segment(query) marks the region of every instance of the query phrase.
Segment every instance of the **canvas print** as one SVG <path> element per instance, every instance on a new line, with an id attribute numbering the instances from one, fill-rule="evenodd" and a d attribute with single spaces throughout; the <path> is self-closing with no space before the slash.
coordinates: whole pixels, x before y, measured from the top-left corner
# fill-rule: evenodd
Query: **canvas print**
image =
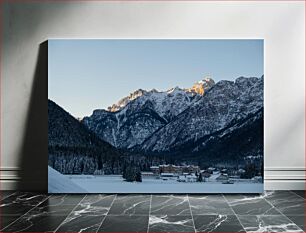
<path id="1" fill-rule="evenodd" d="M 48 193 L 263 193 L 264 91 L 263 54 L 264 41 L 256 39 L 240 40 L 217 40 L 153 39 L 104 39 L 86 40 L 55 39 L 48 42 Z"/>

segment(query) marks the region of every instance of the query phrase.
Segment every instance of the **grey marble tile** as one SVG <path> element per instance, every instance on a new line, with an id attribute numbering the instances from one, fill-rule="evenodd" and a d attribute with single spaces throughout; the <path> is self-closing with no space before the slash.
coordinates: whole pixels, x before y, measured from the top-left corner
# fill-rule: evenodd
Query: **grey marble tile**
<path id="1" fill-rule="evenodd" d="M 78 214 L 70 214 L 61 224 L 59 228 L 55 231 L 58 232 L 97 232 L 102 222 L 102 221 L 105 217 L 105 215 L 98 215 Z"/>
<path id="2" fill-rule="evenodd" d="M 224 195 L 228 203 L 237 215 L 278 215 L 280 214 L 278 210 L 265 200 L 264 196 L 260 195 L 242 195 L 236 194 L 238 195 Z"/>
<path id="3" fill-rule="evenodd" d="M 303 190 L 295 190 L 290 192 L 293 192 L 301 197 L 305 199 L 305 191 Z"/>
<path id="4" fill-rule="evenodd" d="M 116 196 L 117 195 L 105 195 L 100 194 L 96 195 L 87 195 L 78 205 L 74 211 L 75 213 L 93 215 L 106 215 L 109 211 L 112 204 Z"/>
<path id="5" fill-rule="evenodd" d="M 149 232 L 195 232 L 192 217 L 190 216 L 182 216 L 178 215 L 174 216 L 164 215 L 159 216 L 155 215 L 150 215 L 149 220 Z"/>
<path id="6" fill-rule="evenodd" d="M 81 195 L 70 197 L 71 196 L 61 195 L 57 195 L 49 197 L 46 201 L 45 201 L 33 209 L 28 213 L 31 215 L 37 215 L 39 214 L 52 215 L 67 216 L 77 205 L 84 197 L 86 195 Z"/>
<path id="7" fill-rule="evenodd" d="M 306 219 L 304 215 L 300 215 L 296 216 L 289 215 L 285 216 L 287 217 L 294 223 L 303 230 L 305 230 L 305 225 Z"/>
<path id="8" fill-rule="evenodd" d="M 67 195 L 63 194 L 56 194 L 49 197 L 48 202 L 50 205 L 76 205 L 85 198 L 86 195 L 84 194 L 71 194 Z"/>
<path id="9" fill-rule="evenodd" d="M 84 197 L 76 207 L 73 210 L 63 222 L 56 232 L 96 232 L 100 226 L 102 222 L 109 210 L 111 205 L 115 199 L 116 195 L 109 195 L 91 194 Z"/>
<path id="10" fill-rule="evenodd" d="M 269 232 L 303 232 L 299 227 L 283 215 L 274 215 L 270 216 L 258 215 L 256 216 L 238 216 L 239 219 L 244 228 L 247 232 L 262 232 L 260 233 Z"/>
<path id="11" fill-rule="evenodd" d="M 117 195 L 108 213 L 110 215 L 149 215 L 150 203 L 150 195 Z"/>
<path id="12" fill-rule="evenodd" d="M 296 195 L 296 192 L 298 191 L 277 190 L 279 191 L 266 191 L 263 196 L 268 199 L 273 199 L 281 197 L 284 198 L 295 198 L 300 200 L 304 198 L 299 195 Z"/>
<path id="13" fill-rule="evenodd" d="M 140 232 L 142 233 L 147 232 L 149 216 L 140 215 L 126 215 L 122 216 L 122 215 L 117 216 L 113 215 L 107 215 L 103 221 L 101 226 L 98 231 L 99 232 L 134 232 L 132 233 Z"/>
<path id="14" fill-rule="evenodd" d="M 30 192 L 18 191 L 16 192 L 15 192 L 11 195 L 6 198 L 5 199 L 2 203 L 14 201 L 18 202 L 19 201 L 32 201 L 34 202 L 38 200 L 39 202 L 42 199 L 52 196 L 50 195 L 38 192 Z"/>
<path id="15" fill-rule="evenodd" d="M 25 215 L 27 216 L 23 216 L 13 223 L 9 225 L 5 228 L 2 230 L 5 232 L 53 232 L 61 223 L 66 217 L 64 216 L 43 215 L 42 215 Z"/>
<path id="16" fill-rule="evenodd" d="M 13 194 L 17 192 L 15 191 L 6 191 L 0 190 L 0 200 L 2 200 L 12 195 Z"/>
<path id="17" fill-rule="evenodd" d="M 21 217 L 17 215 L 13 215 L 7 216 L 1 215 L 0 220 L 0 231 L 6 227 L 10 224 L 17 220 L 17 219 Z"/>
<path id="18" fill-rule="evenodd" d="M 67 216 L 76 206 L 82 199 L 86 195 L 74 195 L 70 196 L 62 195 L 55 195 L 48 198 L 48 199 L 42 202 L 37 206 L 33 208 L 14 223 L 5 228 L 6 231 L 29 231 L 27 232 L 36 231 L 54 231 Z M 37 197 L 33 196 L 33 200 Z"/>
<path id="19" fill-rule="evenodd" d="M 188 196 L 186 195 L 154 195 L 152 196 L 151 207 L 151 212 L 150 210 L 151 215 L 172 215 L 170 216 L 179 215 L 190 216 L 191 214 L 189 204 Z"/>
<path id="20" fill-rule="evenodd" d="M 225 199 L 222 195 L 188 195 L 191 209 L 193 215 L 234 215 L 234 213 Z"/>
<path id="21" fill-rule="evenodd" d="M 281 212 L 286 215 L 304 215 L 305 207 L 305 199 L 289 191 L 278 191 L 276 192 L 267 192 L 265 198 L 265 199 L 275 207 Z"/>
<path id="22" fill-rule="evenodd" d="M 297 193 L 290 191 L 278 191 L 274 192 L 267 192 L 262 195 L 224 195 L 225 199 L 220 195 L 152 195 L 151 208 L 150 207 L 151 195 L 117 195 L 96 195 L 53 195 L 49 197 L 43 194 L 24 192 L 20 192 L 12 194 L 1 201 L 1 217 L 2 231 L 7 232 L 25 231 L 30 232 L 51 232 L 56 230 L 60 232 L 96 232 L 98 228 L 102 232 L 146 232 L 149 228 L 149 232 L 194 232 L 194 228 L 190 209 L 192 210 L 195 228 L 199 232 L 238 232 L 243 230 L 234 213 L 238 214 L 239 219 L 248 231 L 261 232 L 300 232 L 304 225 L 304 203 L 305 199 L 301 197 L 301 192 Z M 278 209 L 285 215 L 281 214 Z M 106 217 L 107 213 L 111 214 Z"/>
<path id="23" fill-rule="evenodd" d="M 44 194 L 33 193 L 27 192 L 20 192 L 12 195 L 6 198 L 2 201 L 1 200 L 0 209 L 2 215 L 19 215 L 19 216 L 24 214 L 48 198 L 48 196 Z"/>
<path id="24" fill-rule="evenodd" d="M 193 217 L 196 230 L 196 232 L 245 232 L 244 228 L 243 228 L 238 219 L 235 215 L 194 215 Z"/>

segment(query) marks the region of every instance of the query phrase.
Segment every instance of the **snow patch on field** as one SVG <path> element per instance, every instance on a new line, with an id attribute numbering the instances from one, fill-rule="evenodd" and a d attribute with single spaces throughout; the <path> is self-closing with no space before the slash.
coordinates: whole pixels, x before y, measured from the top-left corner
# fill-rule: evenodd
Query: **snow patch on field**
<path id="1" fill-rule="evenodd" d="M 203 183 L 196 182 L 192 183 L 178 182 L 175 180 L 163 180 L 151 178 L 143 178 L 141 183 L 137 182 L 127 182 L 123 180 L 121 175 L 104 175 L 98 176 L 76 175 L 78 176 L 70 175 L 65 175 L 66 178 L 71 180 L 74 184 L 86 190 L 91 193 L 262 193 L 264 189 L 263 183 L 242 182 L 238 183 L 230 184 L 223 184 L 219 182 L 201 182 Z"/>
<path id="2" fill-rule="evenodd" d="M 77 184 L 73 182 L 67 177 L 58 172 L 54 169 L 48 166 L 48 193 L 85 193 L 90 191 L 86 190 Z"/>

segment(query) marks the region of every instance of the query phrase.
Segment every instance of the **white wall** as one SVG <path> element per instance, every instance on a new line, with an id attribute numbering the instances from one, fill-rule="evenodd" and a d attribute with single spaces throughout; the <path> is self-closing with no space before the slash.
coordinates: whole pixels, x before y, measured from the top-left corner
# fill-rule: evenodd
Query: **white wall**
<path id="1" fill-rule="evenodd" d="M 46 105 L 47 92 L 45 76 L 46 51 L 41 48 L 41 59 L 38 60 L 39 44 L 50 38 L 265 38 L 265 169 L 266 189 L 304 189 L 305 158 L 304 154 L 305 84 L 305 39 L 304 2 L 278 2 L 257 2 L 252 1 L 240 2 L 172 1 L 164 2 L 158 1 L 130 2 L 90 1 L 44 2 L 20 3 L 13 1 L 4 5 L 3 24 L 1 74 L 1 188 L 5 189 L 16 188 L 45 190 L 47 181 L 46 152 L 47 141 L 46 130 Z"/>

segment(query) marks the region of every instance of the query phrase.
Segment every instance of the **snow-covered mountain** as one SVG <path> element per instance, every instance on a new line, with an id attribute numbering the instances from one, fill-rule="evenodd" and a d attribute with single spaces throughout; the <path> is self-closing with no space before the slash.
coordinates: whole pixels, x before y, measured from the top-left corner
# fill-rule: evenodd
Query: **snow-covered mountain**
<path id="1" fill-rule="evenodd" d="M 116 104 L 114 104 L 106 110 L 95 110 L 91 116 L 83 118 L 83 123 L 91 130 L 95 132 L 102 139 L 119 148 L 131 148 L 142 143 L 146 139 L 159 129 L 174 119 L 179 114 L 198 101 L 204 96 L 202 94 L 208 90 L 214 85 L 214 81 L 212 79 L 206 78 L 194 84 L 193 88 L 187 89 L 183 89 L 176 87 L 166 91 L 158 91 L 154 89 L 150 91 L 147 91 L 140 89 L 132 93 L 128 96 L 122 99 Z"/>
<path id="2" fill-rule="evenodd" d="M 173 150 L 191 141 L 196 141 L 205 136 L 226 128 L 229 125 L 234 121 L 245 119 L 252 114 L 263 108 L 263 77 L 259 78 L 249 78 L 239 77 L 235 82 L 231 81 L 221 81 L 216 84 L 198 101 L 192 104 L 187 110 L 180 114 L 173 120 L 153 134 L 141 145 L 141 149 L 145 151 L 155 151 L 157 152 Z"/>
<path id="3" fill-rule="evenodd" d="M 118 103 L 114 104 L 106 109 L 111 112 L 116 112 L 124 108 L 127 104 L 136 99 L 142 96 L 140 101 L 144 101 L 146 99 L 151 98 L 155 99 L 155 104 L 158 105 L 162 104 L 165 105 L 167 100 L 166 98 L 166 94 L 169 94 L 175 92 L 181 92 L 188 93 L 187 97 L 188 96 L 192 96 L 191 97 L 198 94 L 200 95 L 204 95 L 204 91 L 205 92 L 211 88 L 215 83 L 213 79 L 209 77 L 204 77 L 204 79 L 197 82 L 190 88 L 185 89 L 181 89 L 178 87 L 172 88 L 169 90 L 165 92 L 159 92 L 155 89 L 150 90 L 152 91 L 148 91 L 141 89 L 139 89 L 135 91 L 134 92 L 118 101 Z M 161 106 L 157 106 L 159 109 L 163 108 Z M 165 106 L 164 108 L 169 108 L 169 106 Z M 174 97 L 170 95 L 169 95 L 169 97 Z M 142 97 L 143 96 L 147 96 L 146 97 Z"/>
<path id="4" fill-rule="evenodd" d="M 153 89 L 152 91 L 139 90 L 122 99 L 116 104 L 112 105 L 108 110 L 95 110 L 90 117 L 85 117 L 82 122 L 91 130 L 95 132 L 100 138 L 119 148 L 129 149 L 133 148 L 148 153 L 160 153 L 173 151 L 177 148 L 182 148 L 188 145 L 192 142 L 200 141 L 208 135 L 224 130 L 236 121 L 242 121 L 263 108 L 263 77 L 259 78 L 254 77 L 250 78 L 241 77 L 233 81 L 220 81 L 216 83 L 210 78 L 206 78 L 196 83 L 190 88 L 183 89 L 176 87 L 164 92 L 160 92 Z M 197 145 L 193 150 L 197 150 L 202 146 Z"/>

